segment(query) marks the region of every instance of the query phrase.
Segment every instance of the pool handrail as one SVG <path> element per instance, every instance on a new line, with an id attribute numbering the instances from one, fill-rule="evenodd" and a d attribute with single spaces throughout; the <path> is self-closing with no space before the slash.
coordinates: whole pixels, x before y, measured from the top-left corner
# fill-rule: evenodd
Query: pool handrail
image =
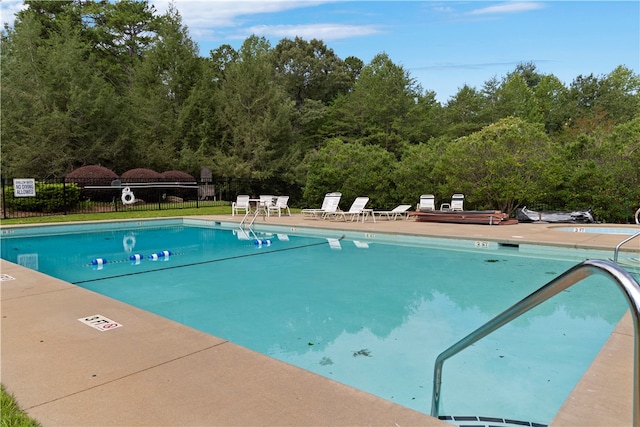
<path id="1" fill-rule="evenodd" d="M 630 307 L 634 329 L 634 361 L 632 406 L 633 420 L 633 426 L 640 426 L 640 364 L 638 360 L 640 356 L 640 340 L 638 336 L 640 332 L 640 284 L 625 270 L 614 263 L 602 260 L 588 260 L 580 263 L 560 275 L 463 338 L 438 355 L 435 362 L 432 399 L 431 416 L 438 419 L 443 365 L 446 360 L 518 317 L 596 272 L 607 276 L 615 282 L 622 291 Z"/>
<path id="2" fill-rule="evenodd" d="M 614 257 L 613 259 L 616 264 L 617 262 L 618 256 L 620 248 L 626 243 L 639 236 L 640 236 L 640 231 L 638 231 L 638 232 L 620 242 L 615 248 L 614 253 Z"/>

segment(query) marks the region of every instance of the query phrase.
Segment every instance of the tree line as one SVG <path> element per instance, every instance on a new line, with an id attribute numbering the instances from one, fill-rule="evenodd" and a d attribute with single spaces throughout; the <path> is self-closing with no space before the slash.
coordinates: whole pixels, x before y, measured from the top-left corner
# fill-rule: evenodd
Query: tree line
<path id="1" fill-rule="evenodd" d="M 274 47 L 263 37 L 249 36 L 238 50 L 223 44 L 203 58 L 174 4 L 162 15 L 146 1 L 24 1 L 28 7 L 17 14 L 13 28 L 5 26 L 1 35 L 1 134 L 2 174 L 6 177 L 62 177 L 80 166 L 96 164 L 120 173 L 130 169 L 179 170 L 197 176 L 202 167 L 208 167 L 216 177 L 279 183 L 279 187 L 301 189 L 292 198 L 293 206 L 315 206 L 327 191 L 342 191 L 345 202 L 366 194 L 377 209 L 416 202 L 421 194 L 432 193 L 445 202 L 453 193 L 464 192 L 466 207 L 510 211 L 522 205 L 564 209 L 593 209 L 601 220 L 624 221 L 640 204 L 640 75 L 622 64 L 606 75 L 578 75 L 568 86 L 552 74 L 541 73 L 533 63 L 521 63 L 505 76 L 491 78 L 480 89 L 464 85 L 445 103 L 437 102 L 435 92 L 424 88 L 405 70 L 382 51 L 366 64 L 355 56 L 340 58 L 322 40 L 282 39 Z"/>

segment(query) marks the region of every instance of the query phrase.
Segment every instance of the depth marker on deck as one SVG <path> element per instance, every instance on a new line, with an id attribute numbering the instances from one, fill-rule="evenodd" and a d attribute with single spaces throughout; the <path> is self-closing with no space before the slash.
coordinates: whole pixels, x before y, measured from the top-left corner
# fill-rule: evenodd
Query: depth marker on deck
<path id="1" fill-rule="evenodd" d="M 85 324 L 101 331 L 106 331 L 114 329 L 123 326 L 123 325 L 116 322 L 101 315 L 97 314 L 92 316 L 87 317 L 78 319 L 81 322 Z"/>

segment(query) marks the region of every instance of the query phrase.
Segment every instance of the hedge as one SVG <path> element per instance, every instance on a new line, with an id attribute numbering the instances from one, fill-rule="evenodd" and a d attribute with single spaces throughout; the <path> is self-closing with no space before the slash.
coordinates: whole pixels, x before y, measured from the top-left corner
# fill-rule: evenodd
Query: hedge
<path id="1" fill-rule="evenodd" d="M 81 188 L 74 183 L 60 184 L 53 184 L 36 182 L 35 188 L 36 192 L 36 197 L 14 197 L 14 190 L 13 186 L 6 186 L 5 200 L 6 206 L 16 211 L 41 212 L 51 213 L 64 212 L 74 207 L 79 203 L 80 194 Z"/>

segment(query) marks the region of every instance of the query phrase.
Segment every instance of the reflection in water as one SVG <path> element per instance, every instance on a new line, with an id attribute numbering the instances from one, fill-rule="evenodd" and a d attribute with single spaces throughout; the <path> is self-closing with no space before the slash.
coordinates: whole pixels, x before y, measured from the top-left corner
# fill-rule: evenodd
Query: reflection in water
<path id="1" fill-rule="evenodd" d="M 520 321 L 505 327 L 446 363 L 441 413 L 460 414 L 479 414 L 549 422 L 599 349 L 603 342 L 594 342 L 593 336 L 606 336 L 611 330 L 612 324 L 599 317 L 577 319 L 569 314 L 565 305 L 557 305 L 552 308 L 545 307 L 535 310 Z M 431 299 L 424 299 L 414 305 L 402 324 L 383 337 L 375 334 L 366 326 L 355 332 L 343 331 L 329 342 L 320 342 L 301 351 L 287 346 L 273 345 L 265 352 L 276 358 L 348 384 L 420 411 L 429 412 L 431 399 L 433 363 L 439 352 L 453 343 L 452 334 L 459 338 L 490 319 L 476 307 L 463 309 L 444 294 L 435 293 Z M 369 357 L 353 357 L 355 350 L 365 348 Z M 576 348 L 591 359 L 578 361 L 574 353 Z"/>
<path id="2" fill-rule="evenodd" d="M 37 253 L 39 270 L 85 287 L 393 401 L 426 413 L 430 410 L 433 362 L 441 351 L 578 262 L 525 257 L 513 248 L 455 250 L 339 240 L 341 251 L 333 240 L 288 235 L 287 239 L 271 238 L 271 245 L 256 246 L 226 230 L 173 227 L 169 229 L 127 230 L 40 239 L 2 239 L 3 257 Z M 623 296 L 601 276 L 593 276 L 493 334 L 445 363 L 441 413 L 504 417 L 548 423 L 607 338 L 626 308 Z M 93 257 L 103 256 L 109 259 L 128 259 L 132 239 L 126 236 L 135 236 L 135 252 L 171 250 L 174 255 L 164 263 L 108 263 L 98 272 L 82 266 Z"/>

